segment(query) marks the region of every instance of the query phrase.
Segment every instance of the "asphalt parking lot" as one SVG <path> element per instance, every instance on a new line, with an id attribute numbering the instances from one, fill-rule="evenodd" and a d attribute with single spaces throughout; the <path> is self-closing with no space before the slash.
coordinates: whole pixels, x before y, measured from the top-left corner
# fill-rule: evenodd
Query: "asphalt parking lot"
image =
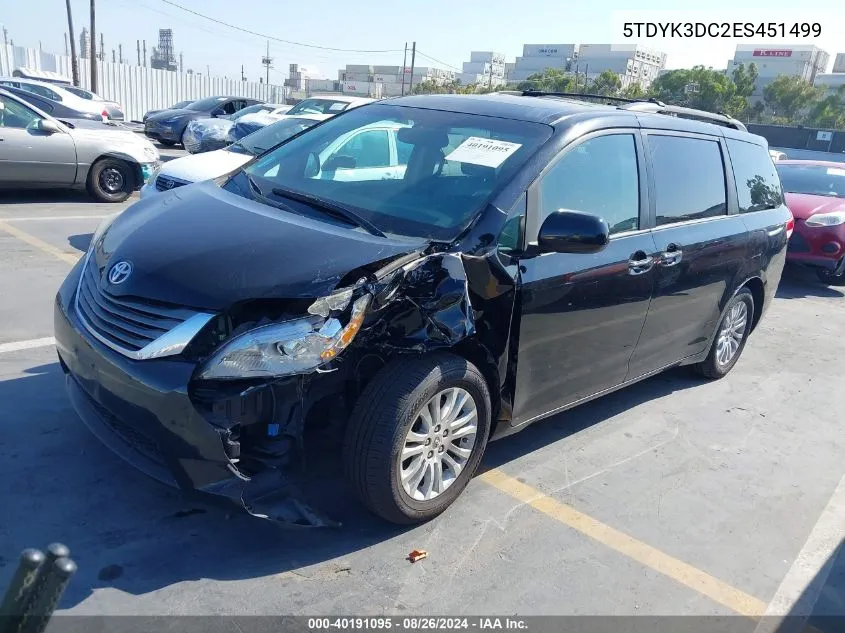
<path id="1" fill-rule="evenodd" d="M 384 524 L 359 508 L 342 482 L 339 465 L 327 457 L 323 495 L 344 525 L 338 529 L 286 529 L 239 513 L 186 500 L 124 464 L 89 433 L 69 406 L 51 338 L 53 295 L 74 261 L 83 253 L 101 218 L 126 206 L 93 203 L 84 193 L 0 194 L 0 500 L 0 588 L 8 581 L 21 549 L 60 540 L 68 545 L 79 568 L 60 606 L 71 614 L 391 614 L 741 615 L 752 632 L 762 614 L 845 615 L 845 556 L 840 547 L 845 529 L 845 438 L 839 389 L 845 372 L 845 297 L 842 290 L 819 285 L 808 272 L 788 268 L 775 303 L 751 339 L 737 368 L 723 381 L 704 382 L 679 369 L 555 417 L 490 446 L 481 473 L 446 514 L 425 525 L 405 530 Z M 415 548 L 427 549 L 430 558 L 411 565 L 405 558 Z"/>

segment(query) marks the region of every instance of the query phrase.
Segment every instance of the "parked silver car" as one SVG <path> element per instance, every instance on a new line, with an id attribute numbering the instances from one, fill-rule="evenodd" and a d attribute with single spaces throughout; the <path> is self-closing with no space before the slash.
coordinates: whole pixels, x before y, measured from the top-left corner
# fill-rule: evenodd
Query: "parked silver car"
<path id="1" fill-rule="evenodd" d="M 61 122 L 7 91 L 0 88 L 0 188 L 44 188 L 49 187 L 86 188 L 93 197 L 103 202 L 122 202 L 135 190 L 140 188 L 158 166 L 160 158 L 157 149 L 146 139 L 121 127 L 94 121 Z"/>

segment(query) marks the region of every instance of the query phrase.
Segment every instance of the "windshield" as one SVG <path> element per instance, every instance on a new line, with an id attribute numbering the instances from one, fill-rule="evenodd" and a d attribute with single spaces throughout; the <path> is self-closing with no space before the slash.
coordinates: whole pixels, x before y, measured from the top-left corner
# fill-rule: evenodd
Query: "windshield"
<path id="1" fill-rule="evenodd" d="M 72 86 L 62 86 L 65 90 L 77 96 L 87 100 L 102 101 L 100 97 L 88 91 Z"/>
<path id="2" fill-rule="evenodd" d="M 268 112 L 272 111 L 272 107 L 269 107 L 265 104 L 257 104 L 243 108 L 235 113 L 229 117 L 233 120 L 236 120 L 245 115 L 249 114 L 263 111 Z"/>
<path id="3" fill-rule="evenodd" d="M 248 135 L 228 148 L 233 151 L 243 151 L 256 157 L 302 131 L 319 122 L 315 120 L 304 118 L 292 118 L 279 121 L 258 130 Z"/>
<path id="4" fill-rule="evenodd" d="M 183 109 L 190 105 L 194 101 L 188 100 L 184 101 L 181 101 L 171 106 L 171 109 Z"/>
<path id="5" fill-rule="evenodd" d="M 284 201 L 289 208 L 296 205 L 273 193 L 274 188 L 308 195 L 355 212 L 383 232 L 447 241 L 454 238 L 552 133 L 551 127 L 541 124 L 470 114 L 379 104 L 351 110 L 277 147 L 246 167 L 224 186 L 231 192 L 261 200 L 249 182 L 250 178 L 265 199 Z"/>
<path id="6" fill-rule="evenodd" d="M 186 109 L 196 111 L 209 111 L 215 108 L 219 104 L 227 100 L 227 97 L 209 97 L 211 98 L 202 99 L 194 102 L 187 106 Z"/>
<path id="7" fill-rule="evenodd" d="M 305 113 L 314 114 L 336 114 L 344 110 L 350 105 L 348 101 L 330 99 L 316 98 L 312 98 L 303 100 L 288 111 L 287 113 L 292 115 Z"/>
<path id="8" fill-rule="evenodd" d="M 776 165 L 777 170 L 784 188 L 785 192 L 837 197 L 845 197 L 845 163 L 840 167 L 835 167 L 819 165 L 786 165 L 782 164 Z"/>

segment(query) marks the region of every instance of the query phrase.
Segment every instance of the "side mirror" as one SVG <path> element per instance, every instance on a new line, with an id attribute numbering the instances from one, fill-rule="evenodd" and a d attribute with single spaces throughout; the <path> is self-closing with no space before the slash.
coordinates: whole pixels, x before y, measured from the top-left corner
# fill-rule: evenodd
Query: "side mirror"
<path id="1" fill-rule="evenodd" d="M 323 171 L 332 172 L 336 171 L 338 169 L 354 169 L 357 165 L 356 160 L 352 157 L 344 155 L 335 155 L 328 159 L 323 166 Z"/>
<path id="2" fill-rule="evenodd" d="M 45 133 L 49 135 L 56 133 L 61 133 L 62 131 L 61 127 L 55 122 L 51 120 L 47 119 L 40 119 L 37 128 L 40 131 Z"/>
<path id="3" fill-rule="evenodd" d="M 609 226 L 605 220 L 595 215 L 571 210 L 560 209 L 547 217 L 541 226 L 538 237 L 538 243 L 541 252 L 575 253 L 586 254 L 598 252 L 604 248 L 609 242 Z"/>

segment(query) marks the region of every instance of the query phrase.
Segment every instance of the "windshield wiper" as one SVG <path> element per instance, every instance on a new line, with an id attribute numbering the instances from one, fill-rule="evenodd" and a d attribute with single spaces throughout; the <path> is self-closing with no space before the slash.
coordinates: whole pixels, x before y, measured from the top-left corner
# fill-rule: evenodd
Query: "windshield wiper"
<path id="1" fill-rule="evenodd" d="M 342 206 L 334 204 L 319 197 L 284 188 L 277 187 L 272 189 L 273 194 L 301 202 L 314 208 L 322 210 L 334 216 L 345 220 L 364 229 L 370 233 L 379 237 L 387 237 L 383 232 L 370 222 L 358 214 Z"/>

